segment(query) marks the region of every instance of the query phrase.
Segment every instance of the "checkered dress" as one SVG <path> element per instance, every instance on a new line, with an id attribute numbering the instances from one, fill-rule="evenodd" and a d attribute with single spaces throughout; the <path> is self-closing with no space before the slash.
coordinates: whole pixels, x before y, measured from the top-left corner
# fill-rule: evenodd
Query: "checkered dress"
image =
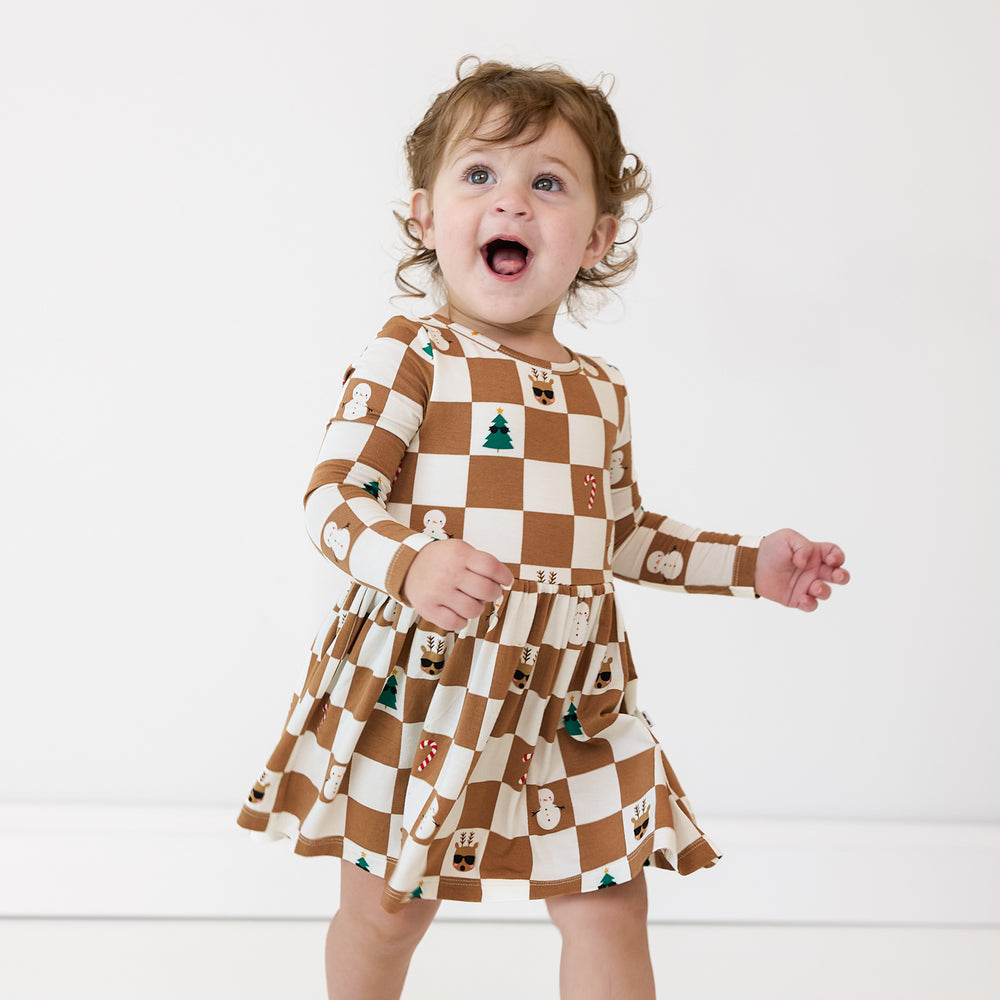
<path id="1" fill-rule="evenodd" d="M 633 473 L 627 396 L 620 373 L 601 359 L 575 355 L 570 362 L 546 363 L 523 356 L 453 323 L 392 319 L 347 374 L 343 399 L 331 419 L 306 499 L 307 525 L 318 548 L 354 580 L 316 636 L 304 686 L 294 699 L 280 740 L 239 816 L 239 825 L 273 839 L 291 837 L 299 854 L 338 856 L 386 879 L 384 906 L 393 911 L 414 897 L 468 900 L 540 898 L 595 889 L 629 880 L 646 864 L 686 872 L 712 865 L 718 853 L 696 826 L 680 785 L 636 703 L 636 675 L 614 594 L 613 577 L 689 592 L 751 595 L 758 539 L 712 534 L 643 510 Z M 507 563 L 516 581 L 492 607 L 457 634 L 433 626 L 401 600 L 405 571 L 421 548 L 445 537 L 459 538 Z"/>

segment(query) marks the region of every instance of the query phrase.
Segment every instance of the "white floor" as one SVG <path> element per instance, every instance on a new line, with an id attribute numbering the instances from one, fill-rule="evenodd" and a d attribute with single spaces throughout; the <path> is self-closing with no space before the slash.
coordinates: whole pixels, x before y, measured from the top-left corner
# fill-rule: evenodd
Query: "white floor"
<path id="1" fill-rule="evenodd" d="M 0 920 L 0 996 L 5 1000 L 52 1000 L 69 997 L 108 1000 L 190 1000 L 325 999 L 321 957 L 326 924 L 315 921 L 242 921 Z M 657 925 L 651 927 L 659 997 L 683 996 L 687 1000 L 843 1000 L 996 1000 L 1000 995 L 1000 928 L 966 929 Z M 556 932 L 545 923 L 466 923 L 439 921 L 432 927 L 413 963 L 405 1000 L 546 1000 L 557 997 Z"/>

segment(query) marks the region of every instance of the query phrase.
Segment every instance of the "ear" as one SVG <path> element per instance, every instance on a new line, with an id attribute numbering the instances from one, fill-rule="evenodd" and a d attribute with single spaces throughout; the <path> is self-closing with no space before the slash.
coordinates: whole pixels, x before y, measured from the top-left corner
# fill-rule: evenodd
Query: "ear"
<path id="1" fill-rule="evenodd" d="M 609 213 L 604 213 L 598 217 L 584 252 L 584 256 L 581 265 L 582 269 L 590 269 L 600 262 L 611 247 L 618 232 L 618 220 Z"/>
<path id="2" fill-rule="evenodd" d="M 433 229 L 433 214 L 430 193 L 427 189 L 417 189 L 412 193 L 409 207 L 410 215 L 417 223 L 420 228 L 422 244 L 428 249 L 435 249 Z"/>

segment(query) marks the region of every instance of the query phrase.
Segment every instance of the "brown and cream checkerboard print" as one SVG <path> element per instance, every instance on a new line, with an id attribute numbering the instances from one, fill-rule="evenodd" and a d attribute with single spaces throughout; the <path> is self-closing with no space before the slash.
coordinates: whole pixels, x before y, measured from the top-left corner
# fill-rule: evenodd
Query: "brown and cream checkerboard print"
<path id="1" fill-rule="evenodd" d="M 282 737 L 238 818 L 241 826 L 272 838 L 293 837 L 298 854 L 339 856 L 387 879 L 384 905 L 393 910 L 412 897 L 472 900 L 534 898 L 595 889 L 629 879 L 645 864 L 686 872 L 713 864 L 717 853 L 695 824 L 677 779 L 636 704 L 636 676 L 614 598 L 613 577 L 693 592 L 751 595 L 758 540 L 708 533 L 643 510 L 633 473 L 627 395 L 619 373 L 601 359 L 580 356 L 551 365 L 518 354 L 466 329 L 434 318 L 418 321 L 392 319 L 346 376 L 343 399 L 328 427 L 306 500 L 307 525 L 319 549 L 355 580 L 316 637 L 304 687 L 294 699 Z M 405 571 L 422 546 L 447 537 L 458 537 L 506 562 L 516 581 L 491 610 L 458 633 L 441 631 L 401 602 Z"/>

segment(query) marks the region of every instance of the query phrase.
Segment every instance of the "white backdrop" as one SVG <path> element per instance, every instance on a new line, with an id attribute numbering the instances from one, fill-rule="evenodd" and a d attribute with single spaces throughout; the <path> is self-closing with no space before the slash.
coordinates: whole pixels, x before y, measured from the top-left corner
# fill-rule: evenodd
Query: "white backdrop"
<path id="1" fill-rule="evenodd" d="M 343 585 L 306 540 L 299 503 L 346 364 L 392 312 L 396 203 L 407 195 L 400 145 L 464 52 L 529 64 L 555 60 L 588 81 L 609 70 L 626 141 L 652 168 L 656 210 L 643 228 L 639 274 L 588 329 L 565 325 L 568 344 L 609 358 L 629 379 L 645 505 L 714 529 L 764 532 L 787 524 L 843 544 L 856 580 L 813 617 L 755 603 L 622 589 L 649 714 L 700 814 L 752 819 L 1000 822 L 997 607 L 1000 591 L 986 529 L 1000 504 L 996 449 L 1000 247 L 998 9 L 990 0 L 912 4 L 897 0 L 783 0 L 510 6 L 235 2 L 41 2 L 6 8 L 0 21 L 0 390 L 4 528 L 0 803 L 232 807 L 233 814 L 274 743 L 321 614 Z"/>

